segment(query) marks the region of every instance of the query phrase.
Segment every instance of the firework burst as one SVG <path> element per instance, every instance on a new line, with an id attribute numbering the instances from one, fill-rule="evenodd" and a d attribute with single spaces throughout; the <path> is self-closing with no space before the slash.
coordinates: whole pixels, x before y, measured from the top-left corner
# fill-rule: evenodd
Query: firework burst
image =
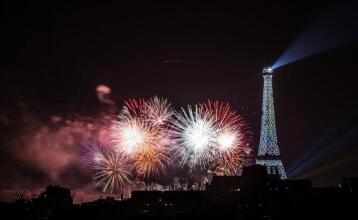
<path id="1" fill-rule="evenodd" d="M 148 120 L 156 126 L 162 126 L 168 124 L 168 123 L 172 117 L 173 117 L 174 113 L 173 109 L 170 103 L 165 99 L 159 98 L 155 96 L 147 101 L 146 103 L 147 115 L 147 120 Z"/>
<path id="2" fill-rule="evenodd" d="M 214 121 L 214 125 L 218 130 L 217 134 L 215 138 L 216 148 L 215 155 L 218 159 L 219 168 L 227 171 L 226 174 L 230 174 L 237 173 L 241 166 L 242 162 L 242 155 L 247 151 L 249 139 L 249 133 L 248 128 L 245 122 L 242 117 L 233 110 L 228 103 L 221 102 L 208 100 L 206 103 L 199 104 L 200 111 L 205 115 L 210 115 L 213 121 Z"/>
<path id="3" fill-rule="evenodd" d="M 135 161 L 134 159 L 134 166 L 137 172 L 140 176 L 147 177 L 153 176 L 155 177 L 159 177 L 161 173 L 165 173 L 166 169 L 168 165 L 168 155 L 162 152 L 157 148 L 148 148 L 137 154 Z"/>
<path id="4" fill-rule="evenodd" d="M 189 105 L 187 110 L 183 109 L 181 112 L 176 114 L 176 119 L 174 122 L 173 131 L 176 141 L 179 146 L 179 148 L 174 158 L 175 160 L 179 159 L 181 165 L 190 163 L 190 166 L 194 169 L 197 164 L 200 167 L 205 168 L 209 162 L 213 160 L 211 151 L 215 144 L 215 138 L 217 130 L 214 126 L 212 118 L 204 114 L 203 115 L 195 105 L 194 109 Z"/>
<path id="5" fill-rule="evenodd" d="M 103 159 L 93 167 L 96 172 L 94 179 L 96 181 L 97 185 L 102 186 L 102 192 L 108 192 L 113 193 L 119 191 L 125 184 L 130 182 L 129 178 L 131 171 L 130 166 L 126 157 L 116 152 L 104 151 L 103 154 Z"/>
<path id="6" fill-rule="evenodd" d="M 218 133 L 216 137 L 217 147 L 218 145 L 218 150 L 222 152 L 227 152 L 233 150 L 237 146 L 240 139 L 239 136 L 240 135 L 238 131 L 233 130 L 229 129 L 221 129 Z"/>
<path id="7" fill-rule="evenodd" d="M 133 155 L 145 149 L 145 148 L 155 146 L 157 143 L 157 139 L 159 134 L 158 129 L 152 126 L 147 122 L 134 117 L 118 120 L 114 125 L 112 129 L 112 134 L 111 134 L 113 142 L 115 145 L 117 150 L 124 153 L 129 155 Z"/>
<path id="8" fill-rule="evenodd" d="M 168 100 L 155 97 L 149 100 L 141 99 L 131 99 L 125 102 L 125 105 L 119 117 L 119 120 L 114 122 L 114 125 L 112 129 L 112 140 L 116 147 L 117 151 L 129 155 L 131 160 L 133 161 L 134 167 L 139 175 L 146 177 L 151 175 L 156 176 L 165 171 L 165 169 L 168 163 L 168 153 L 172 143 L 172 139 L 170 135 L 168 123 L 174 113 Z"/>
<path id="9" fill-rule="evenodd" d="M 205 115 L 210 115 L 214 121 L 215 125 L 216 126 L 220 127 L 222 129 L 231 128 L 229 129 L 237 128 L 243 125 L 244 122 L 242 117 L 235 112 L 230 106 L 229 103 L 227 103 L 216 101 L 211 101 L 209 100 L 205 103 L 203 103 L 199 104 L 199 108 L 201 113 Z"/>
<path id="10" fill-rule="evenodd" d="M 80 159 L 86 163 L 91 165 L 95 165 L 99 163 L 103 160 L 104 160 L 103 155 L 104 149 L 106 149 L 106 145 L 94 138 L 87 138 L 89 139 L 85 139 L 82 144 L 84 147 L 81 152 L 81 154 Z"/>
<path id="11" fill-rule="evenodd" d="M 136 118 L 145 119 L 147 108 L 147 104 L 145 99 L 141 98 L 137 99 L 129 99 L 125 101 L 124 100 L 124 104 L 120 118 L 122 119 L 135 117 Z"/>
<path id="12" fill-rule="evenodd" d="M 185 164 L 190 165 L 193 169 L 197 166 L 200 168 L 214 168 L 219 167 L 228 171 L 227 173 L 236 173 L 237 169 L 242 161 L 242 155 L 244 151 L 248 147 L 247 132 L 247 127 L 242 117 L 232 110 L 229 104 L 216 101 L 213 102 L 209 101 L 198 105 L 193 108 L 189 106 L 187 110 L 182 109 L 182 111 L 176 114 L 176 119 L 173 123 L 173 132 L 176 142 L 179 146 L 173 159 L 180 161 L 181 167 Z"/>
<path id="13" fill-rule="evenodd" d="M 129 183 L 131 174 L 136 177 L 143 178 L 147 180 L 153 177 L 157 178 L 166 173 L 170 165 L 182 167 L 190 167 L 192 171 L 198 168 L 205 172 L 209 171 L 219 174 L 233 175 L 240 172 L 243 165 L 243 155 L 250 151 L 249 145 L 251 134 L 243 118 L 232 109 L 228 103 L 213 101 L 208 101 L 185 109 L 181 108 L 180 112 L 175 112 L 172 106 L 166 99 L 154 97 L 150 99 L 130 99 L 126 101 L 120 115 L 112 122 L 110 147 L 104 145 L 93 139 L 86 140 L 84 146 L 84 152 L 81 158 L 88 163 L 96 171 L 95 178 L 96 183 L 101 186 L 104 192 L 112 192 L 123 189 L 124 184 Z"/>

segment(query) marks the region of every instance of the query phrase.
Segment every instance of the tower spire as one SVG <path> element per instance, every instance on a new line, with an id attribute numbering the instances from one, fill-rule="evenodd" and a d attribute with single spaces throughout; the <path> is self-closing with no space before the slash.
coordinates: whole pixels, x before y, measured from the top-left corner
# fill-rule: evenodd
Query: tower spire
<path id="1" fill-rule="evenodd" d="M 260 142 L 259 144 L 258 155 L 256 159 L 256 164 L 265 165 L 269 174 L 275 174 L 279 175 L 281 179 L 287 179 L 286 175 L 280 156 L 277 140 L 276 128 L 275 123 L 275 117 L 273 95 L 273 89 L 272 85 L 273 69 L 272 67 L 265 67 L 263 70 L 264 85 L 263 90 L 262 111 L 261 126 Z"/>

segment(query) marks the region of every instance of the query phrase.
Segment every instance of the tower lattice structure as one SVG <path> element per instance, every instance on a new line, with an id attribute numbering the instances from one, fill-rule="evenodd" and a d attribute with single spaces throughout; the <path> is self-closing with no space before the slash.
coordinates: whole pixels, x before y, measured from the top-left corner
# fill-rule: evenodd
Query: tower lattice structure
<path id="1" fill-rule="evenodd" d="M 260 142 L 259 144 L 258 155 L 256 159 L 256 164 L 262 165 L 266 166 L 268 174 L 274 174 L 279 175 L 281 179 L 287 179 L 286 173 L 283 164 L 281 160 L 280 155 L 279 149 L 277 141 L 277 136 L 275 122 L 274 102 L 273 97 L 273 88 L 272 84 L 273 70 L 270 66 L 263 69 L 264 86 L 263 89 L 262 111 L 261 126 Z"/>

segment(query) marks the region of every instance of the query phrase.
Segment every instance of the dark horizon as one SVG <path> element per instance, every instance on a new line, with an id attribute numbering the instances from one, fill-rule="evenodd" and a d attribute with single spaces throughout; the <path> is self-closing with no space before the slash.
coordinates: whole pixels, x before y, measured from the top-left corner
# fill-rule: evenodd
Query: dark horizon
<path id="1" fill-rule="evenodd" d="M 22 197 L 12 203 L 0 202 L 0 209 L 3 217 L 14 219 L 76 219 L 80 218 L 91 219 L 116 218 L 125 219 L 193 219 L 204 218 L 247 219 L 334 219 L 341 218 L 346 219 L 356 215 L 357 186 L 358 178 L 344 179 L 340 187 L 332 188 L 314 188 L 310 180 L 281 180 L 279 176 L 268 175 L 266 166 L 255 165 L 244 168 L 242 176 L 215 176 L 205 190 L 175 190 L 163 191 L 151 190 L 133 191 L 130 198 L 124 198 L 123 194 L 116 198 L 112 197 L 101 198 L 88 202 L 82 201 L 75 205 L 73 195 L 69 189 L 58 186 L 49 185 L 38 197 L 30 199 Z"/>

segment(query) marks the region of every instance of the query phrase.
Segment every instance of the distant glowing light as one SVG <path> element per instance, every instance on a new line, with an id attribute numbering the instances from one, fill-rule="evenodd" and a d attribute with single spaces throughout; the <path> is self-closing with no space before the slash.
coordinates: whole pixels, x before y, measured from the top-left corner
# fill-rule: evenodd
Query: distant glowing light
<path id="1" fill-rule="evenodd" d="M 231 132 L 225 131 L 218 135 L 217 139 L 219 150 L 224 151 L 230 150 L 230 149 L 234 148 L 237 144 L 237 134 L 233 132 Z"/>
<path id="2" fill-rule="evenodd" d="M 94 156 L 94 158 L 93 158 L 95 162 L 96 163 L 100 163 L 104 158 L 102 153 L 97 152 Z"/>
<path id="3" fill-rule="evenodd" d="M 210 122 L 200 119 L 196 121 L 193 121 L 184 131 L 184 137 L 189 145 L 192 146 L 195 151 L 200 151 L 207 147 L 213 139 L 213 137 L 215 130 L 212 126 Z"/>
<path id="4" fill-rule="evenodd" d="M 263 68 L 263 73 L 267 73 L 272 74 L 274 69 L 274 68 L 270 66 L 267 66 Z"/>
<path id="5" fill-rule="evenodd" d="M 96 90 L 97 96 L 100 102 L 107 104 L 114 104 L 114 100 L 113 102 L 110 97 L 111 92 L 111 88 L 105 85 L 98 85 L 96 88 Z"/>
<path id="6" fill-rule="evenodd" d="M 98 85 L 96 88 L 97 92 L 103 94 L 110 94 L 111 92 L 111 88 L 105 85 Z"/>
<path id="7" fill-rule="evenodd" d="M 123 146 L 127 146 L 129 147 L 131 151 L 136 146 L 142 144 L 144 139 L 144 135 L 140 130 L 138 127 L 128 127 L 123 130 L 122 139 L 123 137 Z"/>

